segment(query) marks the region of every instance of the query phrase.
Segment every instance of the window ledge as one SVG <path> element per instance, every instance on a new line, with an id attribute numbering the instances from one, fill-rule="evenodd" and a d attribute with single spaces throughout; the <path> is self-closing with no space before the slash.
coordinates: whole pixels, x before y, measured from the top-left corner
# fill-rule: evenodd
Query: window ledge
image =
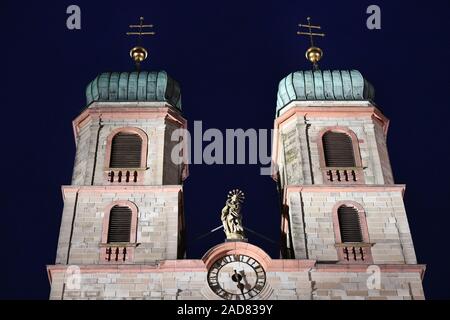
<path id="1" fill-rule="evenodd" d="M 140 243 L 136 243 L 122 242 L 117 242 L 115 243 L 100 243 L 99 246 L 102 247 L 136 247 L 140 245 Z"/>
<path id="2" fill-rule="evenodd" d="M 376 244 L 374 243 L 364 243 L 356 242 L 350 243 L 350 242 L 348 243 L 336 243 L 335 246 L 336 248 L 351 247 L 372 247 Z"/>
<path id="3" fill-rule="evenodd" d="M 362 170 L 367 169 L 364 167 L 320 167 L 321 170 Z"/>
<path id="4" fill-rule="evenodd" d="M 105 173 L 106 172 L 113 171 L 145 171 L 149 169 L 149 167 L 140 167 L 136 168 L 104 168 Z"/>

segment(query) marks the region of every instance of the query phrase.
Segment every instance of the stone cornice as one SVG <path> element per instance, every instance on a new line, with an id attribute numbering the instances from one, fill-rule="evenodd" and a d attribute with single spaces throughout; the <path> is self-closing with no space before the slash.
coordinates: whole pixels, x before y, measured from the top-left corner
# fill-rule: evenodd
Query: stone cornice
<path id="1" fill-rule="evenodd" d="M 77 117 L 73 121 L 73 128 L 75 139 L 76 140 L 80 131 L 84 126 L 92 121 L 122 119 L 164 119 L 168 122 L 177 124 L 181 127 L 186 127 L 187 120 L 182 117 L 180 112 L 169 104 L 164 102 L 94 102 Z"/>
<path id="2" fill-rule="evenodd" d="M 276 259 L 270 259 L 269 265 L 266 265 L 266 272 L 321 272 L 344 273 L 354 272 L 366 273 L 369 266 L 375 266 L 379 267 L 381 272 L 388 273 L 419 273 L 422 280 L 426 270 L 426 265 L 420 264 L 415 264 L 411 265 L 407 264 L 344 264 L 321 263 L 314 260 Z M 146 272 L 150 273 L 179 272 L 207 272 L 207 265 L 205 261 L 196 259 L 190 260 L 166 260 L 153 264 L 124 264 L 106 265 L 102 264 L 94 265 L 82 265 L 78 266 L 81 273 L 139 273 Z M 67 269 L 71 265 L 47 265 L 47 275 L 51 284 L 54 274 L 59 273 L 65 273 Z"/>
<path id="3" fill-rule="evenodd" d="M 82 194 L 84 193 L 89 194 L 114 193 L 137 193 L 160 192 L 172 192 L 177 193 L 182 191 L 182 185 L 174 185 L 152 186 L 123 186 L 119 185 L 103 186 L 61 186 L 63 197 L 64 200 L 70 194 L 75 194 L 77 193 Z"/>
<path id="4" fill-rule="evenodd" d="M 274 128 L 278 129 L 284 125 L 287 121 L 293 117 L 309 118 L 312 117 L 322 117 L 331 118 L 329 117 L 342 118 L 350 117 L 373 118 L 380 122 L 386 135 L 387 134 L 389 125 L 389 119 L 383 115 L 383 113 L 375 106 L 368 101 L 356 102 L 347 101 L 345 102 L 321 101 L 294 101 L 284 108 L 287 110 L 275 119 Z"/>
<path id="5" fill-rule="evenodd" d="M 363 185 L 289 185 L 284 188 L 284 199 L 287 199 L 287 194 L 294 192 L 314 192 L 318 193 L 323 192 L 401 192 L 403 197 L 406 189 L 406 185 L 402 184 L 390 185 L 368 185 Z"/>

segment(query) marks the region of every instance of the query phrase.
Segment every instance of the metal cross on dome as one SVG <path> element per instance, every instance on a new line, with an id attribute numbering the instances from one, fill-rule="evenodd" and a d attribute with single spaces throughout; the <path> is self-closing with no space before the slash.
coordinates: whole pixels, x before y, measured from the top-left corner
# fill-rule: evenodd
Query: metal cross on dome
<path id="1" fill-rule="evenodd" d="M 143 31 L 144 28 L 153 28 L 153 25 L 151 24 L 144 24 L 144 17 L 140 17 L 140 23 L 137 25 L 129 25 L 129 28 L 132 29 L 138 28 L 139 30 L 139 32 L 128 32 L 125 34 L 130 35 L 138 35 L 139 37 L 139 42 L 143 35 L 155 35 L 155 32 L 151 31 Z"/>
<path id="2" fill-rule="evenodd" d="M 140 63 L 146 59 L 148 55 L 148 51 L 143 47 L 141 45 L 142 36 L 151 35 L 155 35 L 155 31 L 145 31 L 146 28 L 153 28 L 153 24 L 144 24 L 144 17 L 140 17 L 140 23 L 136 25 L 129 25 L 129 29 L 138 29 L 138 31 L 130 31 L 125 34 L 131 36 L 138 35 L 138 42 L 136 46 L 130 50 L 130 57 L 135 61 L 138 71 L 140 67 Z"/>
<path id="3" fill-rule="evenodd" d="M 298 35 L 302 35 L 309 36 L 310 40 L 310 47 L 307 51 L 306 53 L 306 57 L 313 65 L 313 69 L 316 70 L 318 69 L 318 61 L 320 61 L 323 55 L 323 51 L 319 48 L 314 45 L 314 36 L 321 37 L 325 37 L 325 33 L 321 33 L 313 32 L 313 29 L 317 30 L 321 30 L 321 26 L 319 25 L 311 25 L 311 18 L 309 17 L 307 18 L 308 24 L 299 24 L 298 26 L 301 28 L 308 28 L 308 32 L 302 31 L 298 31 L 297 33 Z"/>
<path id="4" fill-rule="evenodd" d="M 314 33 L 313 34 L 312 29 L 316 29 L 321 30 L 321 26 L 317 25 L 311 25 L 311 18 L 309 17 L 307 17 L 308 24 L 307 25 L 301 24 L 299 24 L 299 27 L 308 28 L 309 30 L 309 32 L 304 32 L 298 31 L 297 34 L 300 35 L 305 35 L 310 37 L 311 48 L 312 47 L 314 46 L 314 40 L 313 38 L 314 36 L 325 37 L 325 34 L 323 33 Z"/>

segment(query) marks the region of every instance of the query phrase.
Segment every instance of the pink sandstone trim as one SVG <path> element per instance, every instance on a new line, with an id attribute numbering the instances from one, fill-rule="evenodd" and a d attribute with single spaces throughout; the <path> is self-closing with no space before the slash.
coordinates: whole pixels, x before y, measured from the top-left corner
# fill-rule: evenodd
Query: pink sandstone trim
<path id="1" fill-rule="evenodd" d="M 157 265 L 139 265 L 127 264 L 105 265 L 84 265 L 80 266 L 81 273 L 134 273 L 149 272 L 153 273 L 170 272 L 207 272 L 207 268 L 203 260 L 166 260 Z M 325 264 L 317 263 L 313 260 L 280 260 L 272 260 L 273 266 L 272 265 L 265 271 L 272 272 L 279 272 L 284 271 L 289 272 L 304 271 L 311 270 L 317 272 L 335 272 L 339 273 L 356 272 L 367 272 L 368 265 L 354 264 Z M 426 265 L 377 265 L 382 272 L 391 273 L 419 273 L 422 279 L 426 270 Z M 50 284 L 52 283 L 53 273 L 65 273 L 69 265 L 47 265 L 47 272 Z"/>
<path id="2" fill-rule="evenodd" d="M 126 200 L 118 200 L 109 204 L 104 210 L 104 214 L 102 226 L 102 244 L 107 244 L 110 215 L 111 209 L 116 206 L 125 206 L 130 208 L 132 213 L 131 222 L 130 235 L 130 239 L 129 243 L 131 244 L 136 243 L 137 231 L 138 211 L 138 207 L 133 202 Z"/>
<path id="3" fill-rule="evenodd" d="M 347 206 L 354 207 L 358 212 L 361 230 L 363 239 L 363 243 L 370 244 L 370 240 L 366 218 L 366 214 L 364 209 L 358 202 L 347 200 L 343 200 L 345 201 L 340 201 L 335 204 L 332 210 L 332 216 L 335 239 L 336 244 L 343 244 L 341 236 L 339 219 L 338 214 L 338 209 L 342 206 L 346 205 Z M 369 264 L 373 263 L 373 258 L 370 245 L 369 247 L 364 248 L 365 258 L 361 263 Z M 345 262 L 344 255 L 341 247 L 337 247 L 337 251 L 340 262 Z"/>
<path id="4" fill-rule="evenodd" d="M 385 117 L 379 109 L 375 107 L 313 107 L 315 108 L 307 107 L 294 107 L 279 117 L 274 120 L 274 129 L 278 130 L 292 119 L 300 117 L 302 118 L 306 116 L 319 118 L 324 117 L 358 117 L 375 119 L 382 124 L 385 135 L 387 135 L 390 120 L 386 117 Z M 276 132 L 272 148 L 273 151 L 272 155 L 272 159 L 274 171 L 278 171 L 276 168 L 278 153 L 280 135 Z M 276 172 L 272 172 L 272 179 L 277 180 Z"/>
<path id="5" fill-rule="evenodd" d="M 340 226 L 338 216 L 338 210 L 340 207 L 345 205 L 357 209 L 359 217 L 362 234 L 364 243 L 370 243 L 369 234 L 367 224 L 365 211 L 363 207 L 357 202 L 348 200 L 343 200 L 345 201 L 340 201 L 335 204 L 332 210 L 332 215 L 333 223 L 335 238 L 336 243 L 340 244 L 342 241 L 340 231 Z"/>
<path id="6" fill-rule="evenodd" d="M 108 193 L 135 193 L 158 192 L 173 192 L 175 193 L 182 192 L 182 185 L 152 186 L 123 186 L 113 185 L 109 186 L 63 186 L 61 187 L 64 200 L 68 194 L 77 193 L 81 194 L 85 193 L 100 194 L 107 192 Z"/>
<path id="7" fill-rule="evenodd" d="M 318 147 L 319 157 L 319 161 L 321 170 L 324 175 L 325 184 L 332 184 L 332 182 L 328 182 L 324 173 L 323 170 L 328 168 L 326 165 L 325 153 L 323 143 L 323 136 L 328 132 L 340 132 L 348 135 L 352 142 L 352 146 L 355 163 L 356 168 L 360 169 L 361 174 L 358 174 L 359 178 L 358 184 L 364 184 L 364 175 L 362 161 L 360 153 L 359 141 L 357 135 L 353 131 L 346 127 L 338 126 L 332 126 L 323 129 L 319 132 L 316 138 L 316 142 Z"/>
<path id="8" fill-rule="evenodd" d="M 181 118 L 177 115 L 179 114 L 173 113 L 170 109 L 165 118 L 166 121 L 171 123 L 175 125 L 175 126 L 184 127 L 187 123 L 187 121 L 183 118 Z"/>
<path id="9" fill-rule="evenodd" d="M 108 135 L 107 139 L 105 155 L 105 170 L 111 170 L 110 165 L 112 146 L 112 142 L 115 136 L 120 133 L 130 133 L 137 134 L 141 139 L 142 141 L 141 156 L 139 169 L 145 169 L 147 166 L 147 159 L 148 141 L 148 137 L 146 133 L 141 129 L 134 127 L 123 127 L 115 129 Z"/>
<path id="10" fill-rule="evenodd" d="M 359 141 L 357 136 L 352 130 L 347 127 L 337 126 L 330 126 L 332 127 L 327 127 L 321 130 L 318 134 L 316 138 L 316 142 L 318 146 L 319 154 L 320 158 L 319 159 L 321 168 L 327 168 L 326 164 L 323 143 L 323 136 L 328 132 L 339 132 L 347 134 L 351 138 L 356 167 L 362 167 L 362 162 L 360 154 Z"/>
<path id="11" fill-rule="evenodd" d="M 402 192 L 402 196 L 404 194 L 406 186 L 402 184 L 397 184 L 395 185 L 333 185 L 291 185 L 285 187 L 285 196 L 291 192 Z"/>
<path id="12" fill-rule="evenodd" d="M 206 253 L 202 258 L 202 260 L 205 264 L 207 269 L 217 260 L 222 257 L 227 255 L 238 254 L 247 255 L 252 257 L 256 259 L 261 264 L 263 268 L 267 270 L 267 268 L 271 263 L 271 259 L 269 255 L 264 251 L 258 247 L 249 243 L 243 242 L 227 242 L 217 245 L 206 252 Z"/>
<path id="13" fill-rule="evenodd" d="M 74 123 L 73 122 L 72 129 L 73 127 L 73 132 L 75 139 L 75 144 L 77 147 L 78 139 L 77 141 L 78 134 L 81 128 L 86 125 L 93 120 L 92 119 L 92 118 L 86 116 L 85 118 L 81 118 L 79 119 L 79 123 L 76 127 Z M 81 116 L 80 114 L 79 118 Z M 101 114 L 100 117 L 101 119 Z"/>
<path id="14" fill-rule="evenodd" d="M 283 114 L 279 117 L 275 119 L 275 128 L 279 128 L 288 120 L 292 117 L 295 116 L 303 118 L 304 116 L 313 117 L 365 117 L 370 118 L 374 116 L 382 122 L 384 127 L 385 127 L 389 120 L 385 117 L 379 109 L 375 107 L 313 107 L 315 108 L 307 107 L 294 107 Z"/>
<path id="15" fill-rule="evenodd" d="M 267 272 L 290 271 L 304 271 L 312 268 L 315 264 L 315 260 L 274 260 L 264 251 L 258 247 L 248 243 L 242 242 L 228 242 L 217 245 L 211 249 L 201 258 L 208 270 L 214 262 L 227 255 L 238 254 L 251 256 L 257 260 Z"/>
<path id="16" fill-rule="evenodd" d="M 164 107 L 137 107 L 133 108 L 121 107 L 91 107 L 86 109 L 77 117 L 72 121 L 75 140 L 77 139 L 80 129 L 91 120 L 98 120 L 100 117 L 102 120 L 125 119 L 149 119 L 162 118 L 182 126 L 187 122 L 178 112 L 174 111 L 172 107 L 168 105 Z"/>
<path id="17" fill-rule="evenodd" d="M 386 136 L 387 136 L 390 123 L 390 120 L 385 117 L 384 115 L 380 114 L 374 114 L 372 117 L 374 121 L 378 122 L 382 127 L 383 128 L 383 132 L 386 138 Z M 381 116 L 383 117 L 380 117 Z"/>
<path id="18" fill-rule="evenodd" d="M 206 272 L 207 270 L 203 260 L 165 260 L 156 265 L 148 265 L 126 264 L 111 264 L 85 265 L 79 265 L 81 273 L 111 273 L 124 272 L 131 273 L 152 272 L 156 273 L 169 272 Z M 51 274 L 58 272 L 65 272 L 69 265 L 47 265 L 47 271 L 49 275 L 49 279 L 51 280 Z"/>

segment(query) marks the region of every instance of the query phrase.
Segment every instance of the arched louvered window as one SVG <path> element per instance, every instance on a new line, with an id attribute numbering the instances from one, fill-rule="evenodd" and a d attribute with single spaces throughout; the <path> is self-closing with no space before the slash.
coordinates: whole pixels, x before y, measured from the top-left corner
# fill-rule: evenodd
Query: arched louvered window
<path id="1" fill-rule="evenodd" d="M 324 134 L 322 138 L 324 153 L 326 167 L 349 168 L 356 167 L 355 155 L 354 154 L 353 145 L 351 137 L 347 133 L 329 131 Z"/>
<path id="2" fill-rule="evenodd" d="M 113 137 L 111 145 L 110 163 L 109 164 L 110 168 L 137 168 L 141 167 L 142 145 L 143 142 L 141 138 L 138 134 L 125 132 L 119 132 Z"/>
<path id="3" fill-rule="evenodd" d="M 111 243 L 130 242 L 130 236 L 132 220 L 132 211 L 129 207 L 116 205 L 111 210 L 109 216 L 109 221 L 107 238 L 107 242 Z"/>
<path id="4" fill-rule="evenodd" d="M 342 243 L 359 243 L 364 241 L 361 227 L 361 223 L 358 211 L 356 208 L 349 206 L 343 205 L 338 208 L 338 215 L 340 234 Z"/>

